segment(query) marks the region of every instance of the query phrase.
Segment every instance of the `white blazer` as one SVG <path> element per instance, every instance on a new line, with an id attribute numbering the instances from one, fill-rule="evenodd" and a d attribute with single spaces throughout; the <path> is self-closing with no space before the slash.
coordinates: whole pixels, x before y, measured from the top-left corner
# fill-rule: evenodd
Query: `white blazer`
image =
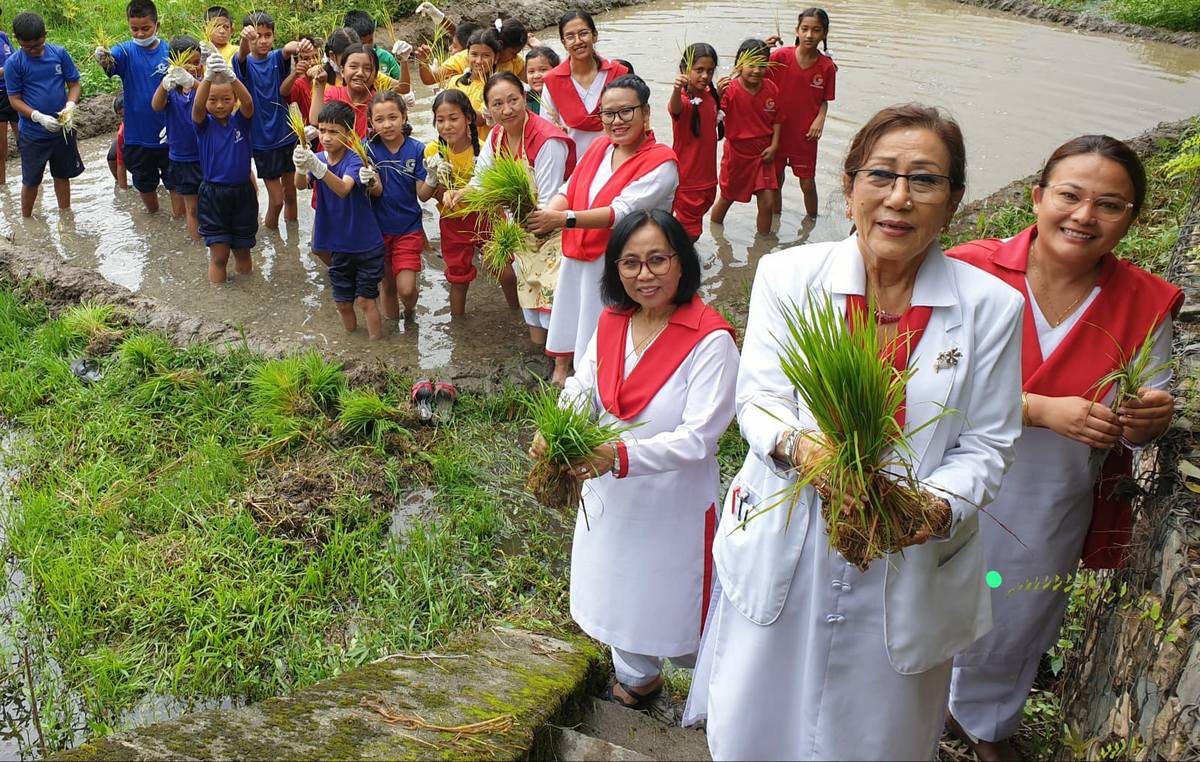
<path id="1" fill-rule="evenodd" d="M 935 242 L 917 273 L 911 304 L 933 306 L 929 323 L 909 363 L 916 371 L 906 387 L 906 428 L 910 432 L 945 409 L 954 411 L 912 436 L 912 463 L 921 484 L 950 502 L 954 520 L 948 535 L 904 550 L 876 563 L 887 563 L 883 600 L 886 644 L 892 666 L 902 675 L 923 672 L 948 660 L 991 628 L 990 601 L 985 583 L 978 511 L 996 495 L 1002 475 L 1014 458 L 1014 443 L 1020 432 L 1022 298 L 1014 289 L 969 264 L 947 259 Z M 758 264 L 737 385 L 737 417 L 750 451 L 727 496 L 714 548 L 714 559 L 725 595 L 746 618 L 769 626 L 782 611 L 805 538 L 808 511 L 820 511 L 820 497 L 808 487 L 793 507 L 790 523 L 786 504 L 762 510 L 780 502 L 778 495 L 796 477 L 771 455 L 782 432 L 791 428 L 817 428 L 779 367 L 777 338 L 785 328 L 780 305 L 792 302 L 803 309 L 811 292 L 832 292 L 835 304 L 844 310 L 847 294 L 865 294 L 865 268 L 854 236 L 843 241 L 802 246 L 766 256 Z M 742 529 L 733 517 L 755 514 Z M 936 363 L 955 350 L 956 364 Z"/>

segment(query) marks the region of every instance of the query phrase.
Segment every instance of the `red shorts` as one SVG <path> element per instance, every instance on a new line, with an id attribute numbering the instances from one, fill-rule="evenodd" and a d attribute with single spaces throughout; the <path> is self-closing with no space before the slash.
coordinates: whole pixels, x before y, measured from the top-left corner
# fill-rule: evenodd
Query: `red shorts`
<path id="1" fill-rule="evenodd" d="M 757 191 L 764 190 L 774 190 L 779 187 L 774 164 L 765 164 L 761 159 L 761 149 L 756 151 L 748 151 L 736 148 L 727 139 L 720 169 L 719 184 L 721 196 L 729 201 L 740 202 L 749 202 Z"/>
<path id="2" fill-rule="evenodd" d="M 384 235 L 384 245 L 390 274 L 394 275 L 401 271 L 411 271 L 420 272 L 422 268 L 422 253 L 425 243 L 424 231 L 416 231 L 411 233 L 402 235 Z"/>
<path id="3" fill-rule="evenodd" d="M 488 231 L 485 221 L 475 213 L 464 217 L 441 217 L 440 222 L 441 244 L 441 252 L 445 265 L 445 277 L 451 284 L 463 284 L 472 282 L 476 277 L 477 271 L 473 263 L 476 248 L 486 238 Z"/>
<path id="4" fill-rule="evenodd" d="M 717 190 L 715 186 L 701 189 L 677 189 L 674 200 L 672 212 L 689 236 L 694 240 L 702 234 L 704 216 L 714 203 Z"/>
<path id="5" fill-rule="evenodd" d="M 803 179 L 815 179 L 818 140 L 803 140 L 799 144 L 788 147 L 788 153 L 777 157 L 776 166 L 777 178 L 782 179 L 786 167 L 791 166 L 794 176 Z"/>

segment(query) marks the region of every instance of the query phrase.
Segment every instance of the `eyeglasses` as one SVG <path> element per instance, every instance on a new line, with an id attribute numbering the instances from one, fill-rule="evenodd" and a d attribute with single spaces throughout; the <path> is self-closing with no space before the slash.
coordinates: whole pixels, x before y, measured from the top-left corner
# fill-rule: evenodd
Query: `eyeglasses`
<path id="1" fill-rule="evenodd" d="M 623 257 L 615 261 L 619 273 L 622 277 L 633 278 L 640 276 L 644 266 L 652 275 L 664 275 L 670 270 L 671 260 L 678 255 L 674 253 L 670 254 L 654 254 L 643 260 L 636 257 Z"/>
<path id="2" fill-rule="evenodd" d="M 883 169 L 858 169 L 848 172 L 854 179 L 861 177 L 865 187 L 882 195 L 890 193 L 898 179 L 902 178 L 906 180 L 909 194 L 915 202 L 932 202 L 941 200 L 942 196 L 949 190 L 951 178 L 945 175 L 930 173 L 898 173 Z"/>
<path id="3" fill-rule="evenodd" d="M 1063 212 L 1074 212 L 1084 204 L 1090 202 L 1092 213 L 1098 219 L 1110 222 L 1121 221 L 1134 204 L 1118 196 L 1082 196 L 1078 187 L 1070 184 L 1056 184 L 1047 186 L 1045 195 L 1056 209 Z"/>
<path id="4" fill-rule="evenodd" d="M 600 111 L 598 115 L 603 124 L 611 124 L 615 121 L 623 123 L 626 123 L 631 121 L 635 112 L 643 106 L 639 105 L 638 106 L 626 107 L 613 111 Z"/>
<path id="5" fill-rule="evenodd" d="M 593 34 L 590 29 L 585 29 L 578 32 L 567 33 L 562 36 L 562 41 L 567 44 L 577 41 L 586 41 L 591 38 Z"/>

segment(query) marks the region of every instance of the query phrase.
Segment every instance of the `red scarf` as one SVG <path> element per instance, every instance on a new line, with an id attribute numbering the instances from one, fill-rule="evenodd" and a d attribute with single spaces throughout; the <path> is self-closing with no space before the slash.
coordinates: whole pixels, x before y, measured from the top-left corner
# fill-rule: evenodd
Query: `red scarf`
<path id="1" fill-rule="evenodd" d="M 522 140 L 513 158 L 525 158 L 530 167 L 534 166 L 541 149 L 548 140 L 558 140 L 564 142 L 567 147 L 568 153 L 564 173 L 564 180 L 569 179 L 576 165 L 576 150 L 574 141 L 550 121 L 531 112 L 527 112 Z M 505 132 L 503 126 L 497 124 L 489 136 L 493 152 L 499 155 L 503 150 L 503 143 Z"/>
<path id="2" fill-rule="evenodd" d="M 664 163 L 676 160 L 674 152 L 666 146 L 656 142 L 651 132 L 634 153 L 616 170 L 589 204 L 588 195 L 594 178 L 612 143 L 605 135 L 594 140 L 579 162 L 569 181 L 567 192 L 568 209 L 579 211 L 608 206 L 632 182 L 646 175 Z M 611 227 L 590 229 L 575 228 L 563 230 L 562 239 L 564 257 L 591 262 L 603 256 L 611 234 Z"/>
<path id="3" fill-rule="evenodd" d="M 891 358 L 892 368 L 901 373 L 906 370 L 912 350 L 919 344 L 931 316 L 932 310 L 931 306 L 911 306 L 903 314 L 897 327 L 897 335 L 881 350 L 881 356 Z M 863 329 L 874 329 L 876 323 L 868 318 L 868 303 L 863 295 L 847 294 L 846 319 L 852 333 Z M 902 400 L 895 417 L 896 423 L 903 429 L 906 419 L 906 403 Z"/>
<path id="4" fill-rule="evenodd" d="M 947 254 L 974 265 L 1015 287 L 1025 298 L 1022 345 L 1022 372 L 1024 392 L 1048 396 L 1082 396 L 1100 399 L 1110 387 L 1097 388 L 1098 381 L 1118 367 L 1118 358 L 1131 356 L 1146 338 L 1149 327 L 1157 328 L 1168 316 L 1177 313 L 1184 299 L 1179 288 L 1109 253 L 1100 260 L 1099 293 L 1051 356 L 1043 359 L 1026 282 L 1026 272 L 1030 247 L 1037 232 L 1033 225 L 1007 242 L 990 238 L 953 247 Z M 1094 491 L 1093 515 L 1081 558 L 1086 568 L 1119 568 L 1127 559 L 1132 527 L 1132 510 L 1129 501 L 1115 493 L 1132 475 L 1132 457 L 1129 450 L 1118 445 L 1105 460 Z"/>
<path id="5" fill-rule="evenodd" d="M 634 369 L 625 377 L 626 343 L 633 312 L 607 307 L 600 316 L 597 331 L 597 382 L 599 395 L 606 410 L 621 420 L 629 421 L 637 417 L 678 369 L 703 338 L 715 331 L 724 330 L 734 336 L 734 330 L 719 313 L 694 296 L 689 303 L 679 306 L 671 316 L 661 335 L 647 348 Z"/>
<path id="6" fill-rule="evenodd" d="M 570 66 L 572 61 L 568 58 L 545 75 L 544 86 L 549 89 L 553 105 L 563 123 L 570 128 L 591 132 L 600 132 L 604 129 L 598 115 L 599 109 L 599 101 L 594 109 L 588 112 L 573 83 Z M 630 71 L 623 65 L 597 56 L 599 62 L 597 76 L 604 76 L 605 85 Z"/>

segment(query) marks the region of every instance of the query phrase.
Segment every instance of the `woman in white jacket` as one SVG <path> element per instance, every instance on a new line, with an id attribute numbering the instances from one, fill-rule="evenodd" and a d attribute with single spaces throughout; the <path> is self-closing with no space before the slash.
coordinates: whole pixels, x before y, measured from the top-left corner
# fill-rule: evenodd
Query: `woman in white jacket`
<path id="1" fill-rule="evenodd" d="M 942 729 L 953 656 L 990 628 L 977 510 L 994 496 L 1020 430 L 1020 296 L 1000 281 L 942 255 L 936 237 L 956 210 L 965 188 L 965 152 L 959 127 L 934 109 L 911 105 L 883 109 L 853 139 L 845 164 L 844 193 L 857 232 L 845 241 L 804 246 L 763 258 L 756 274 L 737 389 L 738 421 L 751 450 L 725 501 L 713 552 L 721 593 L 707 629 L 685 722 L 706 716 L 713 759 L 931 759 Z M 783 305 L 803 305 L 824 291 L 842 308 L 857 297 L 875 301 L 875 326 L 883 339 L 921 329 L 907 364 L 916 371 L 906 387 L 906 430 L 911 434 L 911 463 L 923 488 L 943 501 L 945 521 L 936 534 L 914 534 L 903 551 L 875 561 L 862 573 L 829 546 L 818 493 L 806 487 L 790 514 L 783 506 L 767 511 L 811 459 L 813 446 L 803 434 L 816 426 L 778 365 Z"/>

